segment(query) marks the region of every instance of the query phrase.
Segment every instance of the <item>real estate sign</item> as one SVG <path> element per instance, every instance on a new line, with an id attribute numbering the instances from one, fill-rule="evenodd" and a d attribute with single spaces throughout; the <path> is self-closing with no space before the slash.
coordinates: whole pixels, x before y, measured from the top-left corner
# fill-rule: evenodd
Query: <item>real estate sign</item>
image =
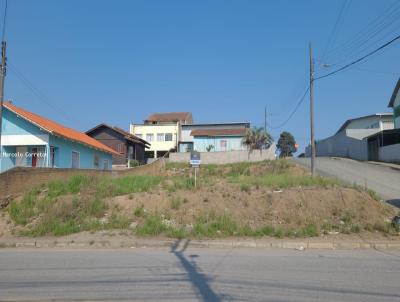
<path id="1" fill-rule="evenodd" d="M 199 167 L 201 163 L 200 154 L 200 152 L 195 151 L 191 151 L 190 162 L 190 163 L 192 166 L 193 167 Z"/>

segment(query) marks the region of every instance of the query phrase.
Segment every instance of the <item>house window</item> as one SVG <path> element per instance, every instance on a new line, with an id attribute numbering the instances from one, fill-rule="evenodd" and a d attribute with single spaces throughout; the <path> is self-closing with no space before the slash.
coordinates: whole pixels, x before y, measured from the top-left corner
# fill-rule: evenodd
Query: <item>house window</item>
<path id="1" fill-rule="evenodd" d="M 157 133 L 157 141 L 162 142 L 160 141 L 164 141 L 164 133 Z"/>
<path id="2" fill-rule="evenodd" d="M 103 163 L 103 168 L 104 170 L 108 170 L 109 168 L 109 164 L 108 160 L 104 160 Z"/>
<path id="3" fill-rule="evenodd" d="M 154 139 L 154 134 L 146 134 L 146 139 L 148 142 L 152 142 Z"/>
<path id="4" fill-rule="evenodd" d="M 166 133 L 165 136 L 165 141 L 172 141 L 173 139 L 173 134 L 171 133 Z"/>
<path id="5" fill-rule="evenodd" d="M 118 143 L 114 145 L 116 146 L 115 147 L 114 149 L 119 153 L 124 154 L 125 150 L 125 146 L 123 144 L 119 143 Z"/>
<path id="6" fill-rule="evenodd" d="M 94 156 L 94 161 L 93 165 L 94 163 L 94 168 L 97 169 L 99 168 L 99 162 L 100 160 L 98 155 L 96 153 Z"/>
<path id="7" fill-rule="evenodd" d="M 80 165 L 80 156 L 78 152 L 74 151 L 72 151 L 72 163 L 71 167 L 74 169 L 78 169 Z"/>
<path id="8" fill-rule="evenodd" d="M 220 142 L 220 146 L 222 150 L 226 150 L 227 146 L 227 140 L 221 140 Z"/>

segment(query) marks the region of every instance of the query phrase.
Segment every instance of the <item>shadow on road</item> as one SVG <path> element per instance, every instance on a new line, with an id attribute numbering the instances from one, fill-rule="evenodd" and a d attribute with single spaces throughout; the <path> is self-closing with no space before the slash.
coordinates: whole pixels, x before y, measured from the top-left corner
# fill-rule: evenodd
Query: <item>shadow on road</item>
<path id="1" fill-rule="evenodd" d="M 184 253 L 190 242 L 190 240 L 186 240 L 182 248 L 178 250 L 180 244 L 181 244 L 182 240 L 177 240 L 171 247 L 171 252 L 176 256 L 187 273 L 190 281 L 197 290 L 201 297 L 203 301 L 217 302 L 221 301 L 220 297 L 213 291 L 208 283 L 205 274 L 200 273 L 194 258 L 199 256 L 191 256 L 192 260 L 189 261 L 185 256 Z"/>
<path id="2" fill-rule="evenodd" d="M 399 208 L 400 208 L 400 199 L 393 199 L 389 200 L 386 200 L 387 203 Z"/>

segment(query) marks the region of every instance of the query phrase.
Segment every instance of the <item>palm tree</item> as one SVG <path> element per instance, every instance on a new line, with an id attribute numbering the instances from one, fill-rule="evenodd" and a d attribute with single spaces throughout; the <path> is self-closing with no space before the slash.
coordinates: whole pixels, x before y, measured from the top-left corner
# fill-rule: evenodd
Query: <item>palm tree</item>
<path id="1" fill-rule="evenodd" d="M 251 129 L 247 129 L 246 133 L 242 140 L 242 144 L 247 146 L 249 150 L 249 156 L 252 151 L 256 149 L 259 149 L 261 154 L 263 148 L 268 149 L 271 144 L 273 140 L 270 134 L 266 132 L 263 128 L 253 128 Z"/>

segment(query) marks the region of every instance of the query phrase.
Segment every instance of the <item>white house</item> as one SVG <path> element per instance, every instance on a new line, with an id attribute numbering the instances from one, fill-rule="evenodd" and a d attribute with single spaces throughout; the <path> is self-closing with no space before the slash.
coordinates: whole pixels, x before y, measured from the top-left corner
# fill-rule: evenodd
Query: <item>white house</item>
<path id="1" fill-rule="evenodd" d="M 181 125 L 190 124 L 193 122 L 192 113 L 188 112 L 173 112 L 169 113 L 156 113 L 151 115 L 145 120 L 143 124 L 130 124 L 130 133 L 136 135 L 136 136 L 145 140 L 151 144 L 150 148 L 146 152 L 146 158 L 157 158 L 162 156 L 171 150 L 176 150 L 181 136 Z"/>
<path id="2" fill-rule="evenodd" d="M 368 160 L 369 158 L 368 143 L 366 138 L 371 136 L 384 130 L 389 130 L 394 128 L 393 113 L 377 113 L 370 115 L 364 116 L 347 120 L 333 136 L 320 140 L 316 140 L 316 156 L 345 157 L 360 160 Z M 309 145 L 306 149 L 306 156 L 310 156 L 310 148 Z"/>
<path id="3" fill-rule="evenodd" d="M 393 108 L 394 129 L 388 130 L 384 129 L 378 133 L 372 135 L 367 138 L 368 142 L 369 160 L 377 160 L 387 162 L 393 162 L 400 163 L 400 77 L 391 96 L 388 107 Z"/>

